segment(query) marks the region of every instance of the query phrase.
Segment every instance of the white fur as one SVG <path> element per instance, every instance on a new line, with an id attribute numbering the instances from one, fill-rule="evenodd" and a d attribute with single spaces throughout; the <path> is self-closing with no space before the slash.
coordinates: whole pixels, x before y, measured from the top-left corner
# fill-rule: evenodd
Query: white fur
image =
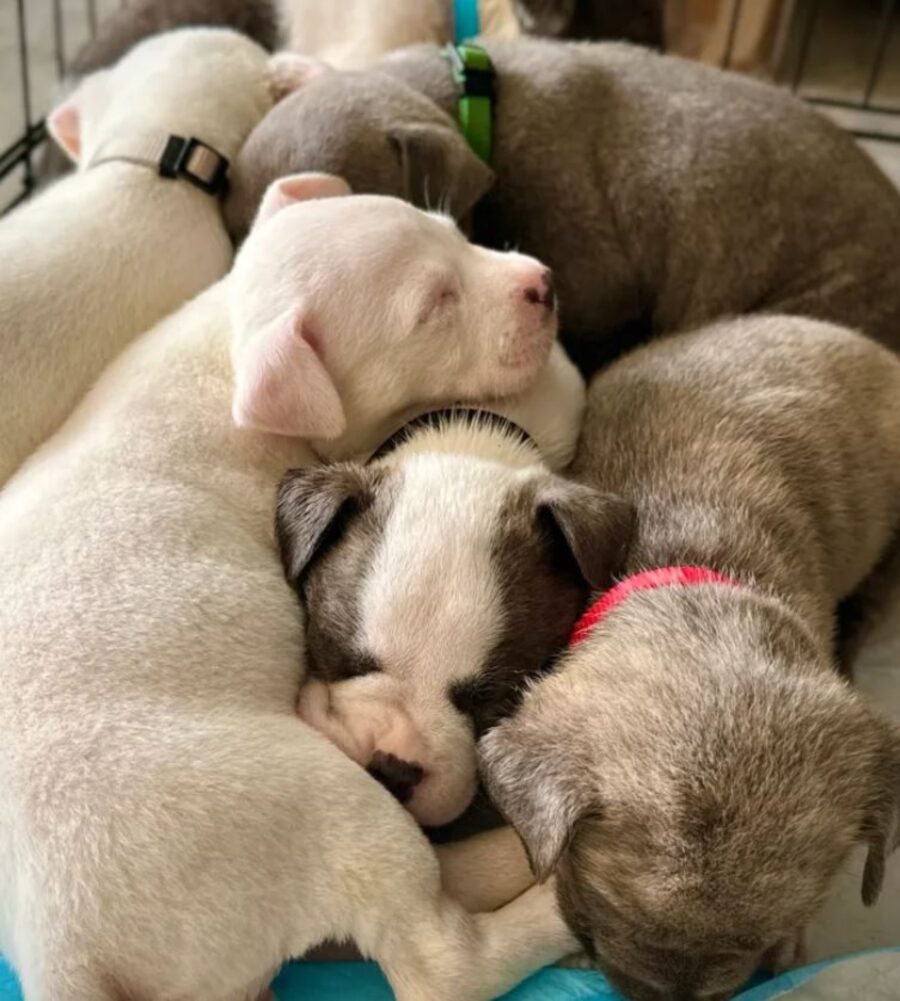
<path id="1" fill-rule="evenodd" d="M 317 56 L 339 69 L 362 69 L 392 50 L 420 42 L 444 43 L 453 40 L 452 0 L 342 0 L 338 4 L 317 0 L 280 0 L 282 20 L 289 47 L 299 52 Z M 482 33 L 512 37 L 520 33 L 511 0 L 479 0 L 480 27 Z"/>
<path id="2" fill-rule="evenodd" d="M 250 234 L 232 274 L 146 335 L 116 361 L 62 430 L 9 485 L 0 502 L 0 946 L 21 973 L 27 1001 L 181 1001 L 186 998 L 246 1001 L 257 996 L 282 961 L 327 938 L 351 938 L 381 962 L 400 1001 L 489 999 L 530 971 L 574 948 L 547 888 L 535 888 L 495 914 L 471 917 L 441 892 L 438 862 L 412 818 L 342 752 L 297 719 L 294 710 L 303 668 L 302 630 L 295 599 L 282 576 L 272 533 L 274 489 L 285 468 L 316 461 L 305 441 L 236 429 L 229 416 L 233 395 L 229 337 L 236 357 L 279 316 L 302 303 L 318 319 L 318 347 L 338 388 L 349 431 L 329 448 L 337 455 L 371 441 L 358 416 L 387 425 L 407 406 L 493 389 L 505 370 L 489 361 L 497 346 L 468 344 L 469 332 L 458 323 L 414 337 L 401 318 L 417 313 L 420 265 L 444 263 L 444 245 L 455 261 L 482 262 L 499 282 L 499 259 L 465 251 L 444 223 L 388 199 L 340 198 L 287 207 Z M 483 349 L 489 362 L 478 380 L 468 367 Z M 413 245 L 404 256 L 390 236 L 396 229 Z M 517 892 L 522 881 L 514 872 L 503 880 L 506 891 Z M 480 843 L 476 876 L 491 868 Z M 456 855 L 450 870 L 465 874 L 465 859 Z M 463 897 L 489 904 L 479 888 Z"/>
<path id="3" fill-rule="evenodd" d="M 27 456 L 61 424 L 107 364 L 130 340 L 227 272 L 233 252 L 223 226 L 219 202 L 182 181 L 163 180 L 145 166 L 113 162 L 69 176 L 0 222 L 0 486 Z M 103 143 L 160 132 L 198 137 L 232 159 L 248 133 L 270 107 L 265 52 L 246 38 L 226 30 L 192 29 L 155 37 L 136 47 L 118 66 L 90 77 L 51 115 L 50 126 L 84 167 Z"/>
<path id="4" fill-rule="evenodd" d="M 426 774 L 405 805 L 420 823 L 436 827 L 457 818 L 471 802 L 478 782 L 474 735 L 470 724 L 447 699 L 453 682 L 478 676 L 500 636 L 503 610 L 501 588 L 491 556 L 504 501 L 518 485 L 568 463 L 575 447 L 582 414 L 583 388 L 575 369 L 559 350 L 536 387 L 514 406 L 495 406 L 533 433 L 547 461 L 535 448 L 501 432 L 488 435 L 455 425 L 418 433 L 392 453 L 389 462 L 402 470 L 397 494 L 365 579 L 359 611 L 359 652 L 375 658 L 381 671 L 329 686 L 311 679 L 303 687 L 297 709 L 301 716 L 364 767 L 378 751 L 421 766 Z"/>
<path id="5" fill-rule="evenodd" d="M 377 435 L 386 415 L 403 405 L 447 398 L 448 374 L 459 399 L 517 393 L 530 384 L 550 353 L 556 330 L 556 316 L 542 304 L 527 301 L 526 290 L 540 286 L 544 267 L 525 255 L 492 251 L 469 244 L 451 220 L 381 196 L 341 197 L 341 189 L 322 183 L 322 175 L 300 175 L 275 183 L 282 195 L 265 197 L 260 216 L 268 239 L 283 248 L 279 259 L 250 256 L 233 284 L 232 302 L 239 330 L 233 348 L 236 373 L 235 419 L 241 426 L 315 439 L 324 454 L 328 440 L 351 428 L 351 434 Z M 290 199 L 291 195 L 313 200 L 266 218 L 274 199 Z M 303 275 L 304 296 L 290 295 L 297 274 Z M 253 294 L 260 284 L 280 292 L 266 297 Z M 298 230 L 295 213 L 302 212 L 304 227 Z"/>

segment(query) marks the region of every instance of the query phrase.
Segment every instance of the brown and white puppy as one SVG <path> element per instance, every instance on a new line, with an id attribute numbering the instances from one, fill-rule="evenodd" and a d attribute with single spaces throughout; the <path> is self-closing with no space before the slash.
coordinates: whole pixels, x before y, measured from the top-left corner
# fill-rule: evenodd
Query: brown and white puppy
<path id="1" fill-rule="evenodd" d="M 801 936 L 854 843 L 869 846 L 862 891 L 865 904 L 877 899 L 888 855 L 900 842 L 900 736 L 838 677 L 832 660 L 835 606 L 869 574 L 897 531 L 900 506 L 900 363 L 884 350 L 841 328 L 796 318 L 774 316 L 729 321 L 643 349 L 597 377 L 590 388 L 588 420 L 573 472 L 584 485 L 618 494 L 636 507 L 636 526 L 621 574 L 674 565 L 703 566 L 736 580 L 735 584 L 674 585 L 632 592 L 566 654 L 555 673 L 531 687 L 516 714 L 483 738 L 479 756 L 489 792 L 527 845 L 538 878 L 557 872 L 563 914 L 591 956 L 630 999 L 728 999 L 759 962 L 790 963 Z"/>
<path id="2" fill-rule="evenodd" d="M 575 371 L 567 360 L 552 406 L 536 406 L 534 397 L 512 411 L 521 425 L 534 430 L 546 462 L 535 444 L 505 424 L 464 415 L 422 425 L 369 465 L 347 464 L 291 472 L 279 493 L 277 525 L 287 575 L 308 609 L 307 657 L 310 681 L 301 692 L 299 713 L 387 785 L 423 825 L 442 826 L 468 808 L 477 788 L 475 738 L 511 709 L 523 680 L 547 668 L 592 589 L 607 583 L 628 513 L 620 502 L 569 482 L 550 472 L 574 445 L 580 423 L 580 396 L 565 384 Z"/>

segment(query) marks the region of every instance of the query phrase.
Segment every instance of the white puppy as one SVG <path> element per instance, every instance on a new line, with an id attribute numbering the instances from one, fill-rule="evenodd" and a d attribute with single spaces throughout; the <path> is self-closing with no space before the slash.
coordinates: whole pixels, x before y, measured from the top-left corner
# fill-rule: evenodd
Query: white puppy
<path id="1" fill-rule="evenodd" d="M 0 486 L 23 460 L 61 424 L 109 361 L 132 339 L 228 271 L 233 251 L 222 225 L 219 200 L 185 180 L 161 178 L 155 168 L 131 160 L 158 157 L 167 136 L 196 137 L 230 161 L 247 135 L 271 106 L 266 53 L 243 36 L 227 30 L 191 29 L 158 36 L 142 43 L 113 68 L 88 77 L 48 118 L 49 131 L 78 163 L 80 170 L 0 221 Z M 203 175 L 219 161 L 200 150 L 189 163 Z"/>
<path id="2" fill-rule="evenodd" d="M 344 0 L 340 3 L 324 3 L 319 0 L 279 0 L 283 34 L 289 48 L 302 53 L 319 57 L 339 69 L 352 70 L 367 67 L 392 50 L 416 43 L 430 42 L 439 44 L 452 41 L 454 36 L 452 0 Z M 512 0 L 479 0 L 480 33 L 501 37 L 514 37 L 521 33 Z"/>
<path id="3" fill-rule="evenodd" d="M 327 938 L 354 938 L 364 953 L 379 959 L 400 1001 L 486 999 L 574 947 L 546 888 L 535 888 L 495 914 L 472 917 L 442 893 L 436 857 L 412 819 L 380 786 L 294 714 L 304 650 L 294 595 L 285 582 L 274 545 L 272 504 L 284 468 L 370 446 L 410 406 L 524 388 L 529 381 L 559 378 L 559 366 L 544 367 L 555 327 L 553 311 L 535 293 L 544 279 L 538 262 L 470 247 L 451 224 L 392 199 L 373 197 L 303 199 L 347 192 L 337 179 L 308 176 L 275 182 L 231 276 L 154 329 L 115 362 L 65 427 L 7 487 L 0 509 L 0 943 L 20 973 L 27 1001 L 123 1001 L 127 998 L 245 1001 L 258 995 L 281 963 Z M 316 443 L 234 427 L 231 407 L 242 424 L 323 438 Z M 234 391 L 229 329 L 238 373 Z"/>

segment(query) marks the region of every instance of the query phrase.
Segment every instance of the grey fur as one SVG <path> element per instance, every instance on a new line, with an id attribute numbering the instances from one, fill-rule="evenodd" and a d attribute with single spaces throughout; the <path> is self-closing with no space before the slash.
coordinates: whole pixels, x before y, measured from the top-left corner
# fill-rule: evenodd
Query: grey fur
<path id="1" fill-rule="evenodd" d="M 693 327 L 723 315 L 763 311 L 801 313 L 848 324 L 891 346 L 900 347 L 900 196 L 851 138 L 804 103 L 772 85 L 626 45 L 484 39 L 498 73 L 492 188 L 477 206 L 473 225 L 477 241 L 494 246 L 515 245 L 547 262 L 557 279 L 565 344 L 587 371 L 649 334 Z M 406 196 L 435 205 L 457 190 L 475 192 L 486 183 L 485 170 L 456 129 L 456 92 L 446 60 L 435 46 L 416 46 L 390 56 L 368 73 L 325 74 L 277 106 L 252 134 L 236 164 L 226 213 L 233 235 L 245 233 L 267 183 L 282 173 L 320 169 L 346 176 L 356 190 Z M 409 166 L 390 137 L 411 125 L 434 139 L 419 171 L 430 183 L 408 186 Z M 468 211 L 468 199 L 451 198 L 458 216 Z"/>
<path id="2" fill-rule="evenodd" d="M 538 876 L 556 871 L 563 913 L 593 959 L 633 1001 L 730 997 L 760 961 L 784 962 L 799 954 L 802 930 L 822 901 L 831 879 L 855 842 L 870 846 L 862 890 L 866 904 L 877 898 L 887 856 L 900 842 L 900 737 L 834 671 L 833 630 L 836 607 L 875 567 L 900 524 L 900 361 L 880 347 L 844 329 L 806 319 L 774 316 L 727 321 L 642 348 L 597 376 L 590 387 L 588 417 L 573 474 L 596 489 L 617 493 L 634 505 L 638 518 L 623 573 L 669 565 L 700 564 L 735 578 L 739 583 L 662 588 L 633 594 L 564 657 L 556 673 L 531 687 L 517 713 L 481 740 L 480 752 L 487 789 L 527 844 Z"/>

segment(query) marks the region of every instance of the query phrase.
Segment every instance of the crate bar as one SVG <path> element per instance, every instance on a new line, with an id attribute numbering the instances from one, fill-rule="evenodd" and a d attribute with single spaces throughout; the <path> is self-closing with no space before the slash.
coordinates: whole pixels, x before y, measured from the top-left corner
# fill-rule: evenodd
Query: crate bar
<path id="1" fill-rule="evenodd" d="M 24 149 L 22 155 L 24 174 L 23 181 L 26 194 L 32 190 L 35 184 L 31 156 L 32 146 L 29 141 L 33 128 L 27 30 L 24 0 L 17 0 L 18 38 L 22 94 L 22 102 L 23 114 L 26 132 Z"/>
<path id="2" fill-rule="evenodd" d="M 44 122 L 39 122 L 34 125 L 20 138 L 0 153 L 0 181 L 4 178 L 23 161 L 28 151 L 36 148 L 46 139 L 47 134 Z"/>
<path id="3" fill-rule="evenodd" d="M 96 37 L 98 26 L 98 22 L 96 4 L 96 0 L 87 0 L 87 13 L 89 29 L 91 38 Z"/>
<path id="4" fill-rule="evenodd" d="M 897 0 L 883 0 L 883 8 L 875 50 L 875 54 L 866 86 L 862 103 L 865 108 L 869 108 L 871 104 L 871 99 L 877 85 L 890 40 L 894 19 L 897 9 Z"/>
<path id="5" fill-rule="evenodd" d="M 791 85 L 793 91 L 797 91 L 800 86 L 807 63 L 811 43 L 820 8 L 820 0 L 810 0 L 806 18 L 802 31 L 800 47 Z"/>
<path id="6" fill-rule="evenodd" d="M 730 68 L 732 63 L 734 46 L 736 41 L 737 31 L 742 12 L 743 0 L 732 0 L 732 6 L 728 29 L 723 62 L 723 68 Z"/>
<path id="7" fill-rule="evenodd" d="M 54 41 L 54 51 L 57 75 L 60 79 L 64 76 L 66 68 L 65 39 L 64 24 L 61 4 L 63 0 L 53 0 L 53 19 Z"/>

